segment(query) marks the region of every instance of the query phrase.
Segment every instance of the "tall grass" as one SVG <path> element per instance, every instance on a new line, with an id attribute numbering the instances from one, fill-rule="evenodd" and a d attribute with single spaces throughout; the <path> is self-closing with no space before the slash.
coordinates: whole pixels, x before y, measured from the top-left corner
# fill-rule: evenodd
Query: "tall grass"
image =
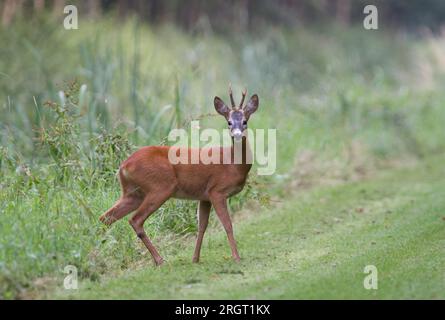
<path id="1" fill-rule="evenodd" d="M 117 223 L 108 231 L 98 223 L 97 217 L 119 197 L 119 188 L 115 175 L 118 165 L 136 146 L 161 143 L 172 127 L 187 127 L 190 119 L 201 118 L 201 127 L 224 128 L 225 120 L 204 115 L 213 112 L 212 100 L 215 94 L 225 98 L 229 81 L 236 89 L 246 87 L 260 96 L 260 108 L 249 123 L 255 128 L 278 128 L 277 175 L 259 178 L 252 172 L 251 182 L 239 196 L 231 200 L 231 207 L 236 211 L 251 198 L 266 204 L 269 197 L 283 196 L 292 175 L 298 154 L 305 150 L 313 151 L 322 159 L 337 159 L 346 163 L 345 151 L 357 140 L 362 146 L 367 160 L 407 157 L 421 157 L 444 149 L 445 132 L 442 128 L 445 116 L 441 106 L 444 96 L 437 88 L 444 83 L 441 72 L 426 74 L 431 87 L 417 90 L 419 68 L 433 68 L 437 63 L 429 48 L 441 39 L 413 39 L 398 35 L 332 28 L 328 31 L 265 29 L 253 34 L 223 36 L 185 34 L 169 26 L 152 28 L 134 21 L 118 24 L 112 19 L 83 23 L 78 31 L 65 31 L 58 22 L 43 18 L 28 22 L 18 21 L 8 29 L 0 29 L 0 42 L 9 44 L 0 50 L 0 295 L 8 298 L 33 285 L 34 278 L 59 275 L 66 264 L 79 266 L 81 276 L 96 279 L 106 270 L 124 268 L 138 259 L 146 259 L 136 244 L 135 237 L 126 223 Z M 195 203 L 171 200 L 147 221 L 146 229 L 153 236 L 164 234 L 188 234 L 195 231 Z M 445 54 L 435 47 L 434 55 Z"/>

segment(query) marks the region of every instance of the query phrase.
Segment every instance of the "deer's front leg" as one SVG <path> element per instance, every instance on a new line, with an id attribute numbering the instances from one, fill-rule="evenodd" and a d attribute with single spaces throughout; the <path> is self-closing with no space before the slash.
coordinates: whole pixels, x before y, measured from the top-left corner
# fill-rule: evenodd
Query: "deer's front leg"
<path id="1" fill-rule="evenodd" d="M 230 217 L 227 207 L 227 197 L 220 195 L 213 195 L 211 198 L 211 202 L 215 209 L 216 213 L 222 224 L 227 234 L 228 239 L 231 249 L 233 258 L 236 262 L 240 262 L 240 257 L 238 253 L 235 239 L 234 239 L 232 223 Z"/>
<path id="2" fill-rule="evenodd" d="M 208 225 L 209 216 L 211 207 L 211 203 L 207 201 L 201 201 L 199 202 L 198 211 L 198 221 L 199 225 L 198 230 L 198 235 L 196 243 L 196 245 L 192 261 L 195 263 L 199 262 L 200 254 L 201 247 L 204 234 Z"/>

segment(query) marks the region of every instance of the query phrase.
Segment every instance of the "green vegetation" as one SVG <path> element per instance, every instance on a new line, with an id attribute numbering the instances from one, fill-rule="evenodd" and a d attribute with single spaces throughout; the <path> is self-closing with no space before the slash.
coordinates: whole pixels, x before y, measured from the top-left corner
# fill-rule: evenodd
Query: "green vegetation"
<path id="1" fill-rule="evenodd" d="M 209 233 L 204 243 L 203 260 L 199 265 L 192 265 L 193 241 L 181 242 L 181 250 L 177 251 L 167 247 L 160 250 L 169 252 L 166 265 L 160 268 L 144 266 L 123 271 L 116 276 L 106 275 L 100 283 L 87 281 L 80 286 L 78 291 L 58 290 L 58 298 L 132 299 L 299 299 L 318 298 L 341 299 L 411 299 L 415 298 L 444 299 L 445 238 L 443 233 L 445 201 L 445 171 L 441 159 L 437 158 L 421 165 L 383 174 L 372 180 L 338 187 L 326 187 L 303 193 L 278 208 L 253 213 L 237 224 L 236 231 L 243 260 L 239 265 L 231 262 L 226 238 L 223 231 Z M 378 272 L 378 290 L 367 290 L 362 286 L 365 276 L 364 267 L 368 265 L 376 265 Z"/>
<path id="2" fill-rule="evenodd" d="M 413 175 L 413 179 L 425 182 L 412 188 L 401 181 L 403 174 L 368 184 L 364 188 L 389 190 L 388 204 L 397 214 L 387 216 L 396 228 L 389 230 L 366 226 L 369 215 L 342 213 L 341 209 L 360 204 L 363 199 L 356 184 L 338 188 L 317 189 L 321 184 L 348 182 L 372 175 L 383 167 L 419 161 L 444 152 L 445 143 L 443 93 L 444 50 L 442 37 L 415 38 L 404 34 L 365 31 L 361 28 L 297 29 L 264 28 L 255 33 L 214 34 L 201 32 L 191 35 L 170 26 L 153 27 L 131 20 L 118 25 L 112 17 L 95 22 L 82 21 L 79 31 L 63 30 L 60 22 L 41 16 L 26 22 L 17 18 L 7 29 L 0 29 L 0 41 L 7 44 L 0 51 L 0 298 L 24 297 L 44 282 L 59 281 L 65 266 L 71 264 L 78 266 L 82 282 L 95 282 L 140 263 L 148 270 L 137 273 L 145 278 L 155 277 L 158 285 L 166 288 L 170 282 L 191 272 L 184 281 L 207 281 L 205 277 L 212 277 L 212 265 L 227 271 L 233 287 L 233 297 L 265 297 L 258 288 L 270 288 L 269 296 L 331 296 L 338 291 L 321 290 L 325 280 L 360 285 L 362 264 L 375 256 L 375 264 L 384 263 L 379 253 L 396 254 L 397 243 L 383 243 L 384 236 L 401 237 L 401 245 L 422 237 L 411 251 L 402 251 L 399 259 L 389 260 L 388 268 L 394 272 L 404 272 L 395 265 L 409 260 L 417 252 L 422 252 L 421 264 L 412 263 L 404 270 L 424 286 L 437 279 L 431 289 L 415 289 L 396 275 L 393 289 L 377 291 L 384 297 L 436 297 L 441 282 L 426 270 L 440 267 L 437 227 L 443 227 L 436 210 L 442 208 L 440 183 L 433 189 L 433 176 L 424 171 Z M 237 230 L 244 261 L 239 267 L 221 258 L 226 246 L 222 233 L 215 236 L 204 250 L 202 267 L 189 264 L 190 240 L 185 240 L 196 231 L 195 202 L 169 201 L 144 226 L 154 241 L 168 247 L 169 264 L 164 269 L 154 270 L 125 219 L 106 230 L 98 221 L 98 216 L 115 202 L 120 192 L 115 175 L 119 162 L 138 146 L 162 143 L 172 127 L 187 127 L 190 119 L 201 118 L 201 127 L 225 128 L 225 122 L 216 117 L 212 102 L 214 95 L 226 96 L 228 82 L 232 82 L 236 95 L 245 87 L 260 95 L 260 108 L 249 123 L 253 128 L 278 128 L 277 173 L 269 177 L 251 176 L 250 185 L 230 203 L 236 217 L 241 209 L 272 206 L 273 210 L 264 209 L 260 219 L 248 218 Z M 274 262 L 286 254 L 309 286 L 300 292 L 265 284 L 270 281 L 292 285 L 294 270 L 274 270 Z M 324 226 L 326 234 L 309 241 L 294 241 L 314 229 L 322 218 L 329 222 L 331 208 L 338 208 L 339 223 Z M 261 234 L 274 246 L 280 246 L 284 236 L 292 242 L 267 261 L 266 247 L 251 236 Z M 341 270 L 338 274 L 326 265 L 314 266 L 312 262 L 336 260 L 324 251 L 331 241 Z M 380 246 L 368 256 L 349 257 L 363 251 L 359 244 L 369 248 L 369 239 L 355 237 L 367 235 L 378 237 Z M 309 185 L 317 188 L 303 203 L 291 199 L 294 191 Z M 135 278 L 127 274 L 128 280 L 110 282 L 109 296 L 116 295 Z M 237 272 L 250 269 L 244 290 L 235 290 L 240 284 Z M 369 201 L 377 206 L 387 200 L 374 190 Z M 423 199 L 424 204 L 405 207 L 407 198 Z M 326 204 L 309 205 L 316 197 L 326 199 Z M 384 208 L 372 214 L 384 220 Z M 165 298 L 171 295 L 170 289 L 159 294 Z M 283 202 L 283 208 L 275 209 L 275 201 Z M 412 219 L 402 219 L 407 209 Z M 358 278 L 349 278 L 348 272 L 355 272 Z M 409 230 L 419 237 L 412 239 Z"/>

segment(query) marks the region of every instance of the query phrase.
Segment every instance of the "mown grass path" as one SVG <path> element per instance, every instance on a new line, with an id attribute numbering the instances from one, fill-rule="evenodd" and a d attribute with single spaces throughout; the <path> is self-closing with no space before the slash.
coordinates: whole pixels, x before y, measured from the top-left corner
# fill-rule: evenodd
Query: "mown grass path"
<path id="1" fill-rule="evenodd" d="M 160 268 L 153 267 L 148 259 L 145 267 L 137 270 L 126 270 L 115 276 L 106 276 L 99 282 L 81 281 L 78 291 L 58 291 L 48 296 L 61 298 L 176 299 L 237 299 L 356 298 L 383 299 L 422 298 L 445 299 L 445 170 L 442 159 L 435 159 L 410 168 L 383 173 L 372 180 L 333 187 L 325 187 L 302 193 L 275 209 L 264 209 L 234 224 L 242 261 L 239 265 L 231 261 L 225 234 L 219 229 L 206 235 L 200 264 L 191 264 L 194 241 L 188 240 L 181 251 L 166 256 L 168 262 Z M 364 269 L 368 265 L 375 265 L 378 270 L 378 290 L 366 290 L 363 285 Z M 166 250 L 160 247 L 161 253 Z"/>

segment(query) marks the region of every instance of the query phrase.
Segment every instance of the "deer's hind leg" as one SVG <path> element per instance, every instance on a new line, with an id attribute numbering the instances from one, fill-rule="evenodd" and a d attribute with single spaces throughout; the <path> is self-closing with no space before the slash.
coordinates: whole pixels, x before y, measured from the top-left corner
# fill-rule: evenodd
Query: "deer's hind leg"
<path id="1" fill-rule="evenodd" d="M 100 216 L 99 220 L 108 226 L 135 210 L 142 204 L 143 198 L 136 196 L 123 195 L 113 206 Z"/>
<path id="2" fill-rule="evenodd" d="M 156 265 L 161 265 L 163 262 L 163 260 L 145 232 L 143 225 L 146 219 L 160 207 L 164 202 L 170 198 L 173 193 L 174 186 L 170 188 L 166 187 L 158 186 L 157 190 L 152 190 L 146 194 L 141 204 L 132 217 L 129 221 L 130 224 L 136 233 L 136 234 L 142 241 L 150 253 Z"/>
<path id="3" fill-rule="evenodd" d="M 122 171 L 119 171 L 119 180 L 121 185 L 122 191 L 122 196 L 113 206 L 100 216 L 99 220 L 108 226 L 122 218 L 139 207 L 143 201 L 144 195 L 140 188 L 126 180 L 125 176 L 123 176 Z"/>

